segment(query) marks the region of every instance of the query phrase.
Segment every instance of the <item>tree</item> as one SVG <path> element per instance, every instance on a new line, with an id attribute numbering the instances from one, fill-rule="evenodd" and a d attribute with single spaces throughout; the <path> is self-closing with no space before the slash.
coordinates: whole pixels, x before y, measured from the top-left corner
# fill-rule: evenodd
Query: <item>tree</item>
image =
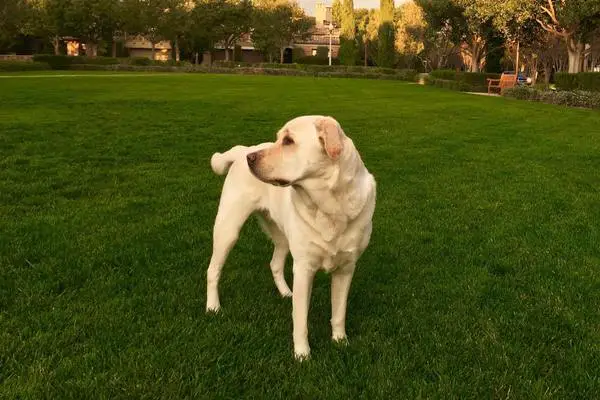
<path id="1" fill-rule="evenodd" d="M 396 26 L 395 49 L 401 54 L 405 61 L 410 67 L 414 67 L 415 62 L 425 47 L 425 32 L 427 27 L 424 18 L 422 9 L 417 4 L 411 1 L 402 4 L 399 9 L 400 13 L 396 21 Z"/>
<path id="2" fill-rule="evenodd" d="M 15 42 L 15 40 L 19 34 L 22 34 L 27 22 L 29 9 L 27 1 L 22 0 L 4 0 L 0 5 L 0 53 L 4 49 L 9 49 Z"/>
<path id="3" fill-rule="evenodd" d="M 112 40 L 115 31 L 118 25 L 120 0 L 71 0 L 69 6 L 66 10 L 65 17 L 69 22 L 70 30 L 71 35 L 76 37 L 82 42 L 86 44 L 86 56 L 97 56 L 99 44 L 106 39 Z"/>
<path id="4" fill-rule="evenodd" d="M 167 0 L 165 12 L 163 20 L 163 25 L 161 29 L 165 38 L 166 38 L 171 42 L 175 59 L 178 63 L 180 60 L 180 44 L 189 28 L 191 21 L 189 3 L 184 0 Z"/>
<path id="5" fill-rule="evenodd" d="M 305 38 L 309 33 L 310 29 L 314 24 L 314 19 L 309 18 L 302 9 L 297 4 L 285 1 L 285 2 L 275 0 L 273 1 L 265 1 L 258 3 L 254 12 L 252 37 L 254 44 L 272 59 L 275 54 L 278 53 L 280 62 L 284 63 L 284 51 L 291 44 L 294 39 Z"/>
<path id="6" fill-rule="evenodd" d="M 586 54 L 586 45 L 591 39 L 593 33 L 600 25 L 600 1 L 596 0 L 532 0 L 538 8 L 536 19 L 542 28 L 565 42 L 567 47 L 569 62 L 568 73 L 576 73 L 582 70 L 583 61 Z"/>
<path id="7" fill-rule="evenodd" d="M 515 70 L 519 70 L 520 66 L 520 51 L 521 47 L 532 49 L 538 35 L 539 27 L 534 18 L 535 6 L 531 0 L 505 0 L 501 1 L 491 0 L 473 0 L 472 5 L 472 12 L 477 14 L 480 20 L 491 20 L 494 28 L 501 33 L 506 41 L 508 49 L 514 49 L 515 56 Z"/>
<path id="8" fill-rule="evenodd" d="M 190 51 L 194 56 L 195 63 L 198 63 L 199 55 L 206 51 L 212 51 L 219 38 L 216 33 L 212 28 L 218 21 L 218 11 L 208 1 L 197 2 L 190 12 L 189 21 L 185 36 L 186 45 Z"/>
<path id="9" fill-rule="evenodd" d="M 357 60 L 356 29 L 356 25 L 354 11 L 353 0 L 344 0 L 342 7 L 340 41 L 340 55 L 339 55 L 341 63 L 345 65 L 355 65 Z"/>
<path id="10" fill-rule="evenodd" d="M 151 58 L 155 59 L 155 45 L 165 38 L 166 15 L 165 11 L 169 7 L 168 0 L 123 0 L 123 23 L 125 31 L 129 34 L 138 34 L 142 36 L 151 43 L 152 49 Z"/>
<path id="11" fill-rule="evenodd" d="M 364 66 L 368 66 L 370 58 L 374 58 L 377 54 L 372 50 L 377 48 L 377 10 L 371 9 L 361 9 L 355 10 L 357 29 L 357 35 L 359 46 L 362 50 Z"/>
<path id="12" fill-rule="evenodd" d="M 229 62 L 230 58 L 229 49 L 233 47 L 236 42 L 245 34 L 250 32 L 252 16 L 252 4 L 250 0 L 212 0 L 208 2 L 214 9 L 216 15 L 216 19 L 215 23 L 212 27 L 220 41 L 225 51 L 225 60 Z"/>
<path id="13" fill-rule="evenodd" d="M 394 67 L 396 55 L 395 50 L 395 39 L 394 16 L 394 0 L 381 0 L 380 3 L 379 19 L 378 38 L 378 46 L 377 65 L 381 67 Z"/>
<path id="14" fill-rule="evenodd" d="M 334 0 L 332 4 L 332 20 L 331 22 L 338 26 L 341 25 L 342 21 L 343 10 L 342 1 L 340 0 Z"/>
<path id="15" fill-rule="evenodd" d="M 68 17 L 70 7 L 72 7 L 72 0 L 43 0 L 34 4 L 34 14 L 38 22 L 36 30 L 40 36 L 48 37 L 52 43 L 55 55 L 61 54 L 61 38 L 72 34 L 73 30 Z"/>

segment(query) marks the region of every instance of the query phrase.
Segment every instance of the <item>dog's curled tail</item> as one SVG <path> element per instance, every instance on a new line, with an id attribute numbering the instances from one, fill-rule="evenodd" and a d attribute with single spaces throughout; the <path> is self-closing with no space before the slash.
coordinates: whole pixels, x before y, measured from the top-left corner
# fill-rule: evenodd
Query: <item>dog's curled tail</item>
<path id="1" fill-rule="evenodd" d="M 243 152 L 245 148 L 242 146 L 235 146 L 228 151 L 224 153 L 214 153 L 211 158 L 211 167 L 214 173 L 218 175 L 225 175 L 229 170 L 234 161 L 239 157 L 240 152 Z"/>

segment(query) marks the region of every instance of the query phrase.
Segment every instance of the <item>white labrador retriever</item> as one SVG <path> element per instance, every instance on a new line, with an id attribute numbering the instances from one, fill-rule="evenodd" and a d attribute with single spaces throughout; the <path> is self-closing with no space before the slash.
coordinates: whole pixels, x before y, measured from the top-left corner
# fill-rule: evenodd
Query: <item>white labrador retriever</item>
<path id="1" fill-rule="evenodd" d="M 212 170 L 219 175 L 228 173 L 224 183 L 213 232 L 213 253 L 207 273 L 207 311 L 218 311 L 220 307 L 218 284 L 224 262 L 237 239 L 242 225 L 252 213 L 257 212 L 263 229 L 273 240 L 275 247 L 270 265 L 276 286 L 283 297 L 293 296 L 293 338 L 295 355 L 299 360 L 308 357 L 310 352 L 307 323 L 310 298 L 314 275 L 319 268 L 331 273 L 332 337 L 334 341 L 346 340 L 345 325 L 347 298 L 356 262 L 369 243 L 376 198 L 376 182 L 364 165 L 351 139 L 346 136 L 338 122 L 331 117 L 317 116 L 302 116 L 287 122 L 277 134 L 277 141 L 251 147 L 237 146 L 224 153 L 215 153 L 211 159 Z M 286 257 L 290 250 L 293 257 L 293 295 L 285 281 L 283 272 Z"/>

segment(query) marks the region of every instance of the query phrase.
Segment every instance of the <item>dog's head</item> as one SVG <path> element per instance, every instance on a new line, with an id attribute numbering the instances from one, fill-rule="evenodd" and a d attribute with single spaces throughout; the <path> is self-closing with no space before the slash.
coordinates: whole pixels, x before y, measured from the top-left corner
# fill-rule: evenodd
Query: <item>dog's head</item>
<path id="1" fill-rule="evenodd" d="M 344 145 L 346 137 L 339 123 L 333 117 L 315 116 L 302 116 L 294 119 L 286 123 L 277 134 L 277 140 L 271 147 L 248 154 L 247 159 L 248 165 L 252 173 L 259 179 L 267 183 L 279 186 L 286 186 L 299 183 L 304 180 L 324 176 L 337 162 L 344 150 Z"/>

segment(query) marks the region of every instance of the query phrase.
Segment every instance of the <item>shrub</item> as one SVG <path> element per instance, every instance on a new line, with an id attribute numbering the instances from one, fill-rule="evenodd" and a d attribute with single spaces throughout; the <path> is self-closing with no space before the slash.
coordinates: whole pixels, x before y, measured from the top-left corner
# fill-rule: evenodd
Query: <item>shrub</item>
<path id="1" fill-rule="evenodd" d="M 462 81 L 458 80 L 439 79 L 428 75 L 425 79 L 425 84 L 441 88 L 453 90 L 458 91 L 472 91 L 472 87 L 468 84 Z"/>
<path id="2" fill-rule="evenodd" d="M 72 57 L 64 55 L 58 55 L 41 54 L 33 56 L 33 62 L 41 62 L 46 63 L 50 65 L 51 69 L 58 70 L 62 70 L 67 69 L 71 66 L 72 62 L 75 57 Z"/>
<path id="3" fill-rule="evenodd" d="M 294 47 L 292 50 L 292 60 L 295 64 L 297 61 L 297 60 L 305 56 L 304 50 L 302 48 L 298 47 Z"/>
<path id="4" fill-rule="evenodd" d="M 329 51 L 328 47 L 324 46 L 318 46 L 316 50 L 316 56 L 317 58 L 328 59 Z"/>
<path id="5" fill-rule="evenodd" d="M 430 72 L 429 76 L 430 76 L 437 79 L 448 80 L 457 80 L 457 76 L 458 72 L 454 70 L 435 70 L 431 72 Z"/>
<path id="6" fill-rule="evenodd" d="M 281 64 L 265 64 L 250 66 L 243 66 L 234 68 L 215 65 L 211 67 L 199 67 L 191 64 L 187 64 L 183 67 L 164 65 L 154 65 L 138 66 L 126 64 L 101 65 L 79 64 L 73 64 L 70 69 L 77 70 L 97 70 L 120 71 L 155 72 L 186 72 L 209 73 L 238 74 L 267 75 L 294 76 L 308 76 L 334 78 L 356 78 L 371 79 L 394 80 L 413 80 L 416 73 L 414 70 L 396 70 L 394 74 L 377 72 L 375 67 L 365 72 L 350 72 L 345 67 L 335 66 L 334 67 L 314 65 L 302 66 L 305 68 L 300 68 L 296 67 L 292 64 L 283 64 L 291 67 L 282 69 Z M 271 68 L 269 65 L 278 67 Z"/>
<path id="7" fill-rule="evenodd" d="M 10 60 L 11 61 L 0 61 L 0 72 L 8 72 L 31 71 L 50 70 L 51 68 L 49 64 L 45 62 L 14 61 Z"/>
<path id="8" fill-rule="evenodd" d="M 566 90 L 600 91 L 600 73 L 596 72 L 583 72 L 578 74 L 558 73 L 555 76 L 556 85 L 559 89 Z"/>
<path id="9" fill-rule="evenodd" d="M 561 91 L 542 90 L 520 86 L 508 89 L 504 92 L 504 96 L 521 100 L 538 101 L 550 104 L 560 105 L 574 107 L 580 107 L 596 109 L 600 109 L 600 93 L 594 92 L 576 90 L 572 91 L 560 90 Z"/>
<path id="10" fill-rule="evenodd" d="M 213 62 L 213 66 L 225 68 L 229 68 L 244 67 L 250 66 L 250 64 L 246 62 L 238 61 L 229 61 L 219 60 Z"/>
<path id="11" fill-rule="evenodd" d="M 113 65 L 121 63 L 118 58 L 108 57 L 96 57 L 78 56 L 76 57 L 71 57 L 71 65 L 77 64 L 98 65 Z"/>
<path id="12" fill-rule="evenodd" d="M 482 72 L 478 73 L 463 72 L 451 70 L 435 70 L 430 73 L 430 76 L 436 79 L 459 81 L 469 86 L 469 91 L 478 92 L 487 92 L 488 84 L 487 79 L 499 79 L 501 74 L 493 73 L 486 73 Z M 461 85 L 466 88 L 468 86 Z"/>
<path id="13" fill-rule="evenodd" d="M 146 57 L 132 57 L 128 60 L 130 65 L 139 66 L 148 66 L 152 65 L 153 62 L 154 61 Z"/>
<path id="14" fill-rule="evenodd" d="M 328 65 L 329 61 L 327 56 L 323 57 L 315 56 L 306 56 L 298 59 L 297 62 L 298 64 L 313 65 Z M 335 65 L 339 65 L 339 60 L 337 59 L 332 59 L 332 64 Z"/>

